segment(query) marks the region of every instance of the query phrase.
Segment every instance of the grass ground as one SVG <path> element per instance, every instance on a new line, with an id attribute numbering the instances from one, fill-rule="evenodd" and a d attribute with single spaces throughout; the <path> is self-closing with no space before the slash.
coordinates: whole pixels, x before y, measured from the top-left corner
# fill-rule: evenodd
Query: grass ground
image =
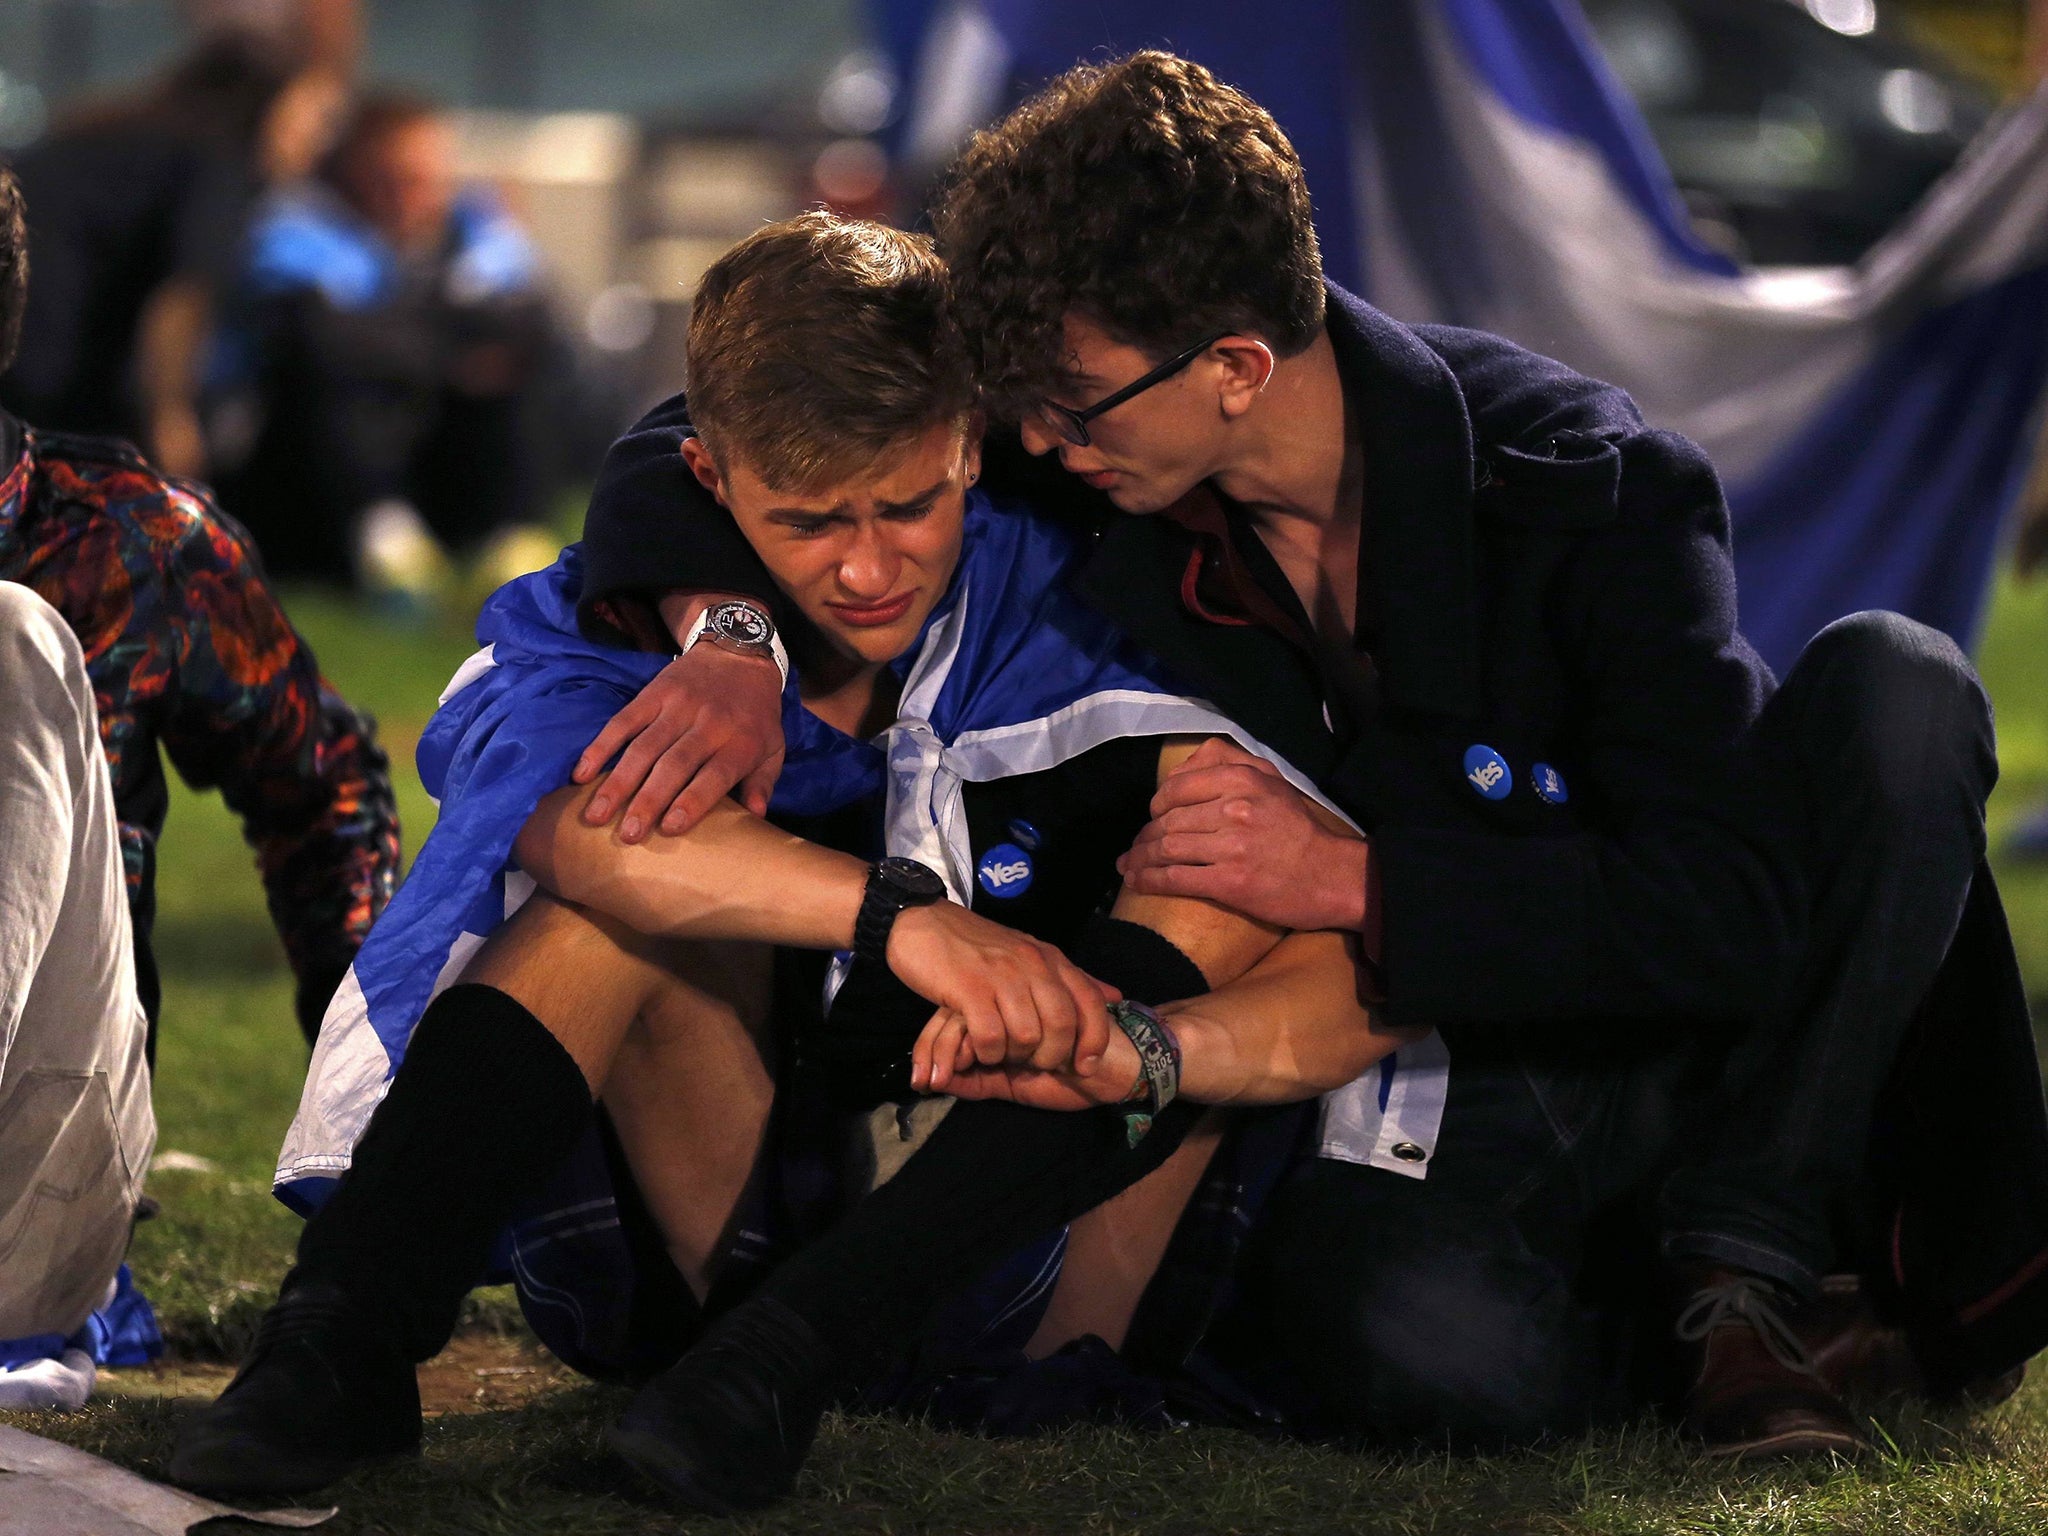
<path id="1" fill-rule="evenodd" d="M 748 1528 L 774 1532 L 1470 1532 L 1752 1536 L 1783 1532 L 2048 1533 L 2048 1380 L 2035 1379 L 2007 1406 L 1981 1417 L 1930 1417 L 1908 1408 L 1881 1418 L 1893 1448 L 1870 1466 L 1741 1471 L 1702 1462 L 1665 1431 L 1646 1425 L 1541 1452 L 1486 1458 L 1364 1456 L 1206 1431 L 1147 1437 L 1092 1430 L 1046 1440 L 999 1442 L 945 1435 L 908 1423 L 830 1420 L 797 1500 Z M 298 1223 L 268 1196 L 269 1169 L 301 1087 L 305 1056 L 291 1022 L 289 982 L 246 851 L 219 803 L 178 790 L 166 834 L 158 946 L 167 992 L 156 1090 L 161 1152 L 186 1154 L 151 1182 L 164 1213 L 140 1230 L 132 1260 L 164 1323 L 173 1365 L 111 1376 L 97 1403 L 81 1414 L 12 1421 L 146 1470 L 160 1470 L 177 1417 L 218 1390 L 285 1266 Z M 423 1536 L 529 1536 L 685 1530 L 603 1454 L 597 1432 L 621 1402 L 615 1391 L 579 1383 L 532 1353 L 503 1294 L 482 1293 L 469 1332 L 425 1374 L 432 1421 L 422 1462 L 360 1474 L 336 1490 L 336 1532 Z M 409 850 L 432 822 L 432 808 L 411 772 L 411 749 L 444 679 L 471 646 L 460 625 L 396 628 L 333 598 L 298 593 L 291 609 L 342 689 L 377 714 L 396 763 Z M 2003 781 L 1993 805 L 1994 836 L 2048 793 L 2048 586 L 2000 585 L 1979 657 L 1999 711 Z M 2048 867 L 2000 869 L 2022 956 L 2036 994 L 2048 998 Z"/>

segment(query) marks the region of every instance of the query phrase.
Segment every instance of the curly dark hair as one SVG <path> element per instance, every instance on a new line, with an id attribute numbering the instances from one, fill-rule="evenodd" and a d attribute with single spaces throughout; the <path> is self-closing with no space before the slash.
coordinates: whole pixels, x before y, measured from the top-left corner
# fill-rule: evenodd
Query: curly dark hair
<path id="1" fill-rule="evenodd" d="M 1300 352 L 1323 327 L 1325 295 L 1308 189 L 1297 153 L 1268 112 L 1199 65 L 1161 51 L 1143 51 L 1107 64 L 1071 68 L 999 124 L 976 135 L 951 172 L 932 216 L 938 247 L 953 271 L 957 312 L 974 349 L 991 408 L 1014 419 L 1057 388 L 1066 372 L 1061 317 L 1076 310 L 1158 361 L 1216 332 L 1256 334 L 1285 356 Z"/>
<path id="2" fill-rule="evenodd" d="M 29 263 L 24 199 L 15 175 L 8 166 L 0 162 L 0 373 L 12 363 L 19 341 L 26 304 Z"/>
<path id="3" fill-rule="evenodd" d="M 771 487 L 805 495 L 884 460 L 932 426 L 964 420 L 978 399 L 967 352 L 952 314 L 946 271 L 925 236 L 815 211 L 763 227 L 730 250 L 708 269 L 694 298 L 689 321 L 685 370 L 690 416 L 706 447 L 722 462 L 735 455 Z"/>

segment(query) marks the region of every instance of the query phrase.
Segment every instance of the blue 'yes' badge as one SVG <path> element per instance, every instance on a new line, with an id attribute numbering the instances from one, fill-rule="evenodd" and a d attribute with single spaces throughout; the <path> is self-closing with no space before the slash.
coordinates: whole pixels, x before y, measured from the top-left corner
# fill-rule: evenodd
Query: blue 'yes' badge
<path id="1" fill-rule="evenodd" d="M 1563 776 L 1551 765 L 1539 762 L 1531 766 L 1531 782 L 1533 790 L 1541 800 L 1550 805 L 1565 805 L 1569 799 L 1569 792 Z"/>
<path id="2" fill-rule="evenodd" d="M 1487 799 L 1496 801 L 1506 798 L 1512 791 L 1512 777 L 1506 760 L 1490 746 L 1475 744 L 1467 748 L 1463 761 L 1465 778 L 1477 793 Z"/>
<path id="3" fill-rule="evenodd" d="M 1013 899 L 1022 895 L 1030 888 L 1034 872 L 1031 858 L 1025 850 L 1011 843 L 1002 843 L 992 847 L 984 853 L 977 867 L 977 877 L 982 889 L 992 897 L 1003 899 Z"/>

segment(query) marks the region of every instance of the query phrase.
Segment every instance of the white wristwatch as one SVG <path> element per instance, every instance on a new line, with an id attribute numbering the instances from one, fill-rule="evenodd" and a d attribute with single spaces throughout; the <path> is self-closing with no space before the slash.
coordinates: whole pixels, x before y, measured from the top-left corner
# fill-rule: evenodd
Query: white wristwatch
<path id="1" fill-rule="evenodd" d="M 739 600 L 728 600 L 708 606 L 695 620 L 683 639 L 680 654 L 686 654 L 702 640 L 737 654 L 772 660 L 778 668 L 782 685 L 786 687 L 791 672 L 787 652 L 771 618 L 755 604 Z"/>

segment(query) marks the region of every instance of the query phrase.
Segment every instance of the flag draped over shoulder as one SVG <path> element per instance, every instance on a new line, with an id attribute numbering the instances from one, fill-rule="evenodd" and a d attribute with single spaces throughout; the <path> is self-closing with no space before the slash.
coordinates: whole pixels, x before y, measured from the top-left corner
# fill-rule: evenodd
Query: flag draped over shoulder
<path id="1" fill-rule="evenodd" d="M 1231 0 L 1103 0 L 1083 7 L 1046 0 L 877 0 L 880 27 L 911 75 L 907 152 L 934 161 L 1028 86 L 1082 60 L 1158 45 L 1200 61 L 1271 109 L 1305 161 L 1329 274 L 1402 321 L 1454 323 L 1493 331 L 1630 391 L 1651 422 L 1699 441 L 1723 474 L 1734 516 L 1744 632 L 1781 671 L 1824 623 L 1859 608 L 1890 607 L 1970 641 L 2005 513 L 2022 489 L 2048 356 L 2048 95 L 2040 91 L 1998 120 L 1906 220 L 1854 267 L 1743 270 L 1696 239 L 1637 110 L 1609 73 L 1573 0 L 1289 0 L 1251 24 Z"/>
<path id="2" fill-rule="evenodd" d="M 279 1198 L 304 1211 L 324 1200 L 403 1057 L 407 1040 L 427 1004 L 534 888 L 509 861 L 517 833 L 542 797 L 567 783 L 576 759 L 605 724 L 669 659 L 587 641 L 576 628 L 581 552 L 573 545 L 552 568 L 504 586 L 485 605 L 476 631 L 483 648 L 456 672 L 417 750 L 421 781 L 440 803 L 440 819 L 329 1007 L 275 1180 Z M 886 848 L 940 871 L 955 901 L 968 902 L 974 879 L 961 794 L 964 784 L 1041 771 L 1115 738 L 1172 734 L 1225 735 L 1276 764 L 1296 786 L 1327 804 L 1309 781 L 1202 701 L 1178 694 L 1154 661 L 1070 593 L 1065 580 L 1078 548 L 1064 529 L 976 493 L 970 496 L 961 559 L 949 592 L 898 667 L 904 682 L 896 723 L 870 742 L 844 736 L 801 707 L 794 677 L 783 698 L 787 760 L 770 810 L 810 816 L 880 795 Z M 1359 1160 L 1375 1160 L 1398 1139 L 1433 1143 L 1445 1058 L 1432 1044 L 1409 1052 L 1406 1072 L 1375 1070 L 1341 1118 Z"/>

